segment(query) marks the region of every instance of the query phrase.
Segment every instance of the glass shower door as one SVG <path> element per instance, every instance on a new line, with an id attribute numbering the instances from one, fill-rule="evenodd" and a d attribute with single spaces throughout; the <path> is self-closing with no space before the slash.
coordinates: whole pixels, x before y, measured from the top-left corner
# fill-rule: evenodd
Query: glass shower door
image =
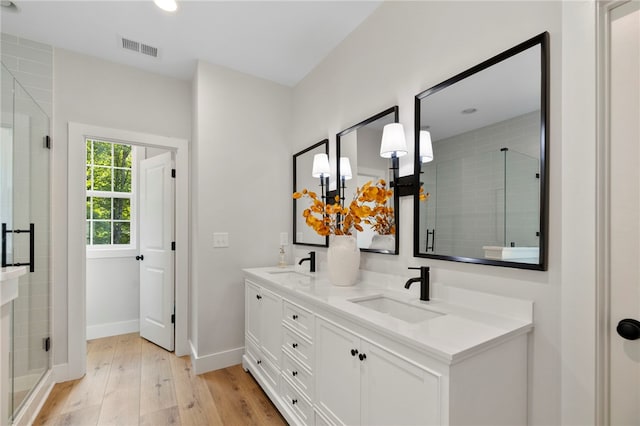
<path id="1" fill-rule="evenodd" d="M 50 235 L 50 207 L 49 150 L 46 146 L 46 137 L 49 132 L 49 118 L 28 93 L 2 66 L 2 126 L 0 155 L 2 192 L 0 213 L 3 230 L 3 261 L 8 265 L 26 265 L 30 272 L 20 278 L 18 297 L 12 302 L 9 368 L 10 379 L 9 394 L 9 417 L 14 418 L 25 401 L 49 367 L 49 339 L 50 299 L 49 295 L 50 265 L 49 241 Z M 12 100 L 12 108 L 9 107 L 8 97 Z"/>

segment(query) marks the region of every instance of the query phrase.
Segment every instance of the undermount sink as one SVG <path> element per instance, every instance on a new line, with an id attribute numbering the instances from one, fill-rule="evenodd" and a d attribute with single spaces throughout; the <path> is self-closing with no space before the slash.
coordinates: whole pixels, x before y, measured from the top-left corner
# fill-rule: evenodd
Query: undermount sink
<path id="1" fill-rule="evenodd" d="M 377 295 L 372 297 L 356 299 L 352 299 L 349 301 L 358 305 L 390 316 L 410 323 L 416 323 L 436 318 L 444 314 L 413 305 L 390 298 L 383 295 Z"/>
<path id="2" fill-rule="evenodd" d="M 282 269 L 284 270 L 279 270 L 267 271 L 268 274 L 273 275 L 287 276 L 308 277 L 308 275 L 304 273 L 287 269 Z"/>
<path id="3" fill-rule="evenodd" d="M 295 271 L 288 269 L 289 270 L 279 270 L 267 271 L 268 274 L 273 275 L 275 279 L 281 280 L 284 282 L 307 285 L 311 284 L 311 277 L 307 274 L 301 272 Z"/>

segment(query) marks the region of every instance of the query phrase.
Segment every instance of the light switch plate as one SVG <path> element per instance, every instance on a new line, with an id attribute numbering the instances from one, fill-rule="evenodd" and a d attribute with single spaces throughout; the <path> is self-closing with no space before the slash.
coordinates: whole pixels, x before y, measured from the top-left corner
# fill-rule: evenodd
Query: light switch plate
<path id="1" fill-rule="evenodd" d="M 280 244 L 281 246 L 285 246 L 288 245 L 288 233 L 286 232 L 281 232 L 280 235 Z"/>
<path id="2" fill-rule="evenodd" d="M 229 234 L 225 232 L 218 232 L 213 234 L 213 244 L 214 248 L 222 248 L 229 247 Z"/>

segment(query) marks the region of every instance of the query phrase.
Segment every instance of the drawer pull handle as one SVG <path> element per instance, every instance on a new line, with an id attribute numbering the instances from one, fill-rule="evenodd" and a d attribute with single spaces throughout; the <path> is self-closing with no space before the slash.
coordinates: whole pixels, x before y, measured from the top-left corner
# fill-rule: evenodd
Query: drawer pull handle
<path id="1" fill-rule="evenodd" d="M 292 314 L 292 319 L 295 320 L 299 319 L 298 318 L 298 315 L 294 314 L 293 316 Z"/>
<path id="2" fill-rule="evenodd" d="M 366 358 L 366 354 L 362 353 L 364 354 L 360 354 L 359 357 L 360 361 L 364 361 Z"/>
<path id="3" fill-rule="evenodd" d="M 257 364 L 261 364 L 262 361 L 261 360 L 257 360 L 256 362 Z"/>
<path id="4" fill-rule="evenodd" d="M 292 374 L 293 376 L 297 376 L 298 372 L 297 371 L 293 371 Z"/>
<path id="5" fill-rule="evenodd" d="M 350 351 L 352 356 L 356 356 L 358 354 L 358 350 L 356 349 L 351 349 L 351 351 Z"/>
<path id="6" fill-rule="evenodd" d="M 293 343 L 292 346 L 294 349 L 297 348 L 298 344 L 297 343 Z"/>
<path id="7" fill-rule="evenodd" d="M 293 399 L 292 401 L 292 405 L 293 403 L 294 405 L 299 401 L 297 399 Z"/>

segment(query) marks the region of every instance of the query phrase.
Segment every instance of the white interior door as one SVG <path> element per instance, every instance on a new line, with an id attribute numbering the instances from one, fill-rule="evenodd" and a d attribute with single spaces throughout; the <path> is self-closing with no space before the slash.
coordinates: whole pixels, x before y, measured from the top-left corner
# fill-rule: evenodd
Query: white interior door
<path id="1" fill-rule="evenodd" d="M 171 153 L 162 154 L 140 162 L 140 206 L 139 210 L 140 248 L 140 336 L 170 351 L 174 350 L 174 254 L 172 249 L 174 220 L 174 184 L 172 176 L 172 164 Z"/>
<path id="2" fill-rule="evenodd" d="M 610 425 L 640 425 L 640 338 L 633 339 L 634 330 L 640 335 L 640 323 L 633 323 L 640 320 L 640 2 L 631 2 L 617 8 L 611 12 L 611 53 L 610 58 L 611 116 L 611 214 L 610 218 L 611 242 L 611 321 L 610 360 L 611 364 Z"/>

